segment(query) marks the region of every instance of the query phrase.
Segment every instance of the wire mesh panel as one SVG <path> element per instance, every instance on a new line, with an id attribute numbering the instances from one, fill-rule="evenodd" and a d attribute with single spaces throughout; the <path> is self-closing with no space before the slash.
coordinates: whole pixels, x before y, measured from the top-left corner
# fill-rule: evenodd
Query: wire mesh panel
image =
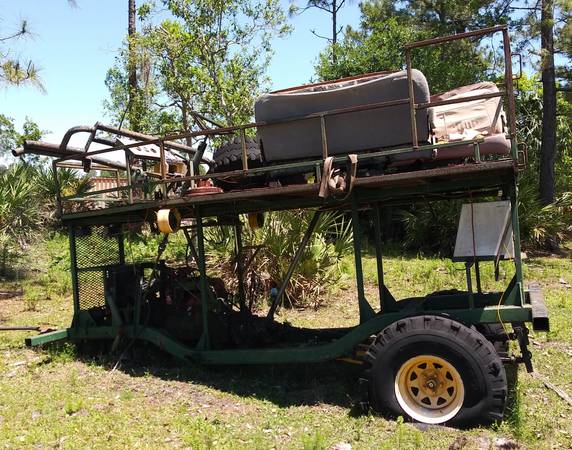
<path id="1" fill-rule="evenodd" d="M 94 270 L 83 271 L 78 273 L 78 290 L 80 310 L 87 310 L 105 305 L 104 286 L 104 269 L 96 269 Z"/>
<path id="2" fill-rule="evenodd" d="M 105 305 L 104 284 L 105 271 L 108 266 L 122 263 L 122 237 L 120 228 L 107 226 L 93 226 L 74 229 L 75 253 L 75 264 L 77 276 L 77 296 L 80 310 L 87 310 Z"/>

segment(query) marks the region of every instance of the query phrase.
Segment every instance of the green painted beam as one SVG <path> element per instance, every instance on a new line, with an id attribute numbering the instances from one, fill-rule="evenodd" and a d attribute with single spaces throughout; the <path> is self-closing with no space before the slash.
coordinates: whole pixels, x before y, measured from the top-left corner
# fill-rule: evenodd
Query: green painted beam
<path id="1" fill-rule="evenodd" d="M 366 341 L 370 336 L 378 333 L 392 323 L 416 313 L 412 310 L 393 313 L 379 314 L 349 331 L 346 335 L 331 343 L 313 346 L 290 347 L 257 349 L 199 350 L 191 348 L 159 329 L 148 327 L 138 330 L 131 326 L 120 327 L 104 326 L 60 330 L 31 337 L 26 340 L 26 345 L 35 346 L 67 339 L 73 340 L 92 339 L 113 339 L 120 333 L 127 338 L 145 340 L 174 356 L 187 361 L 193 360 L 205 364 L 267 364 L 312 363 L 335 359 L 349 353 L 359 344 Z M 489 306 L 484 308 L 465 309 L 452 311 L 448 309 L 429 312 L 437 315 L 446 314 L 452 318 L 469 324 L 488 323 L 498 323 L 499 319 L 505 323 L 518 322 L 531 322 L 533 309 L 529 306 Z"/>
<path id="2" fill-rule="evenodd" d="M 45 333 L 39 334 L 25 339 L 25 346 L 30 347 L 38 346 L 54 342 L 61 341 L 65 340 L 69 338 L 69 329 L 63 329 Z"/>
<path id="3" fill-rule="evenodd" d="M 395 321 L 411 315 L 410 313 L 390 313 L 379 315 L 356 327 L 346 335 L 334 342 L 327 344 L 312 346 L 284 348 L 250 349 L 215 350 L 194 352 L 189 355 L 191 359 L 204 364 L 222 365 L 245 364 L 278 364 L 301 363 L 313 363 L 336 359 L 351 352 L 357 344 L 365 342 L 372 335 L 376 334 Z M 485 323 L 498 323 L 499 317 L 504 322 L 531 322 L 531 308 L 523 307 L 501 307 L 478 308 L 455 311 L 453 315 L 449 310 L 433 311 L 432 314 L 446 314 L 454 319 L 470 324 Z"/>

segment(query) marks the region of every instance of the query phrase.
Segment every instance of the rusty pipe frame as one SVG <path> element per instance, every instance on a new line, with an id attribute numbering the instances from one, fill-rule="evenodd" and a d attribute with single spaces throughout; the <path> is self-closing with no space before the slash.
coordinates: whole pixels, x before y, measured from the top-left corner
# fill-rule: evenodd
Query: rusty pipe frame
<path id="1" fill-rule="evenodd" d="M 507 31 L 508 28 L 507 25 L 497 25 L 499 26 L 490 27 L 481 29 L 447 36 L 432 38 L 407 44 L 403 47 L 406 50 L 424 47 L 468 38 L 482 36 L 502 31 Z"/>
<path id="2" fill-rule="evenodd" d="M 516 112 L 513 80 L 512 67 L 512 55 L 510 45 L 510 39 L 506 25 L 503 30 L 503 45 L 505 68 L 505 89 L 507 94 L 509 134 L 512 139 L 516 139 Z M 513 154 L 513 158 L 517 159 L 517 155 Z"/>
<path id="3" fill-rule="evenodd" d="M 505 24 L 448 36 L 433 38 L 408 44 L 404 46 L 407 60 L 407 68 L 409 73 L 410 67 L 410 51 L 414 49 L 456 41 L 473 37 L 479 37 L 500 32 L 502 32 L 503 38 L 503 48 L 505 67 L 505 90 L 504 94 L 507 96 L 509 136 L 513 141 L 516 137 L 516 120 L 515 116 L 516 112 L 513 80 L 512 65 L 512 55 L 510 47 L 510 39 L 508 31 L 508 26 Z M 414 110 L 434 106 L 451 103 L 440 102 L 426 103 L 422 106 L 411 102 L 411 116 L 414 117 Z M 410 85 L 410 93 L 412 89 L 412 80 L 408 75 L 408 81 Z M 473 96 L 473 100 L 487 97 L 481 96 Z M 472 97 L 465 97 L 463 101 L 469 101 Z M 412 123 L 412 133 L 414 138 L 416 137 L 413 129 L 414 125 Z M 513 159 L 517 160 L 517 155 L 513 152 Z M 462 103 L 462 100 L 457 103 Z"/>
<path id="4" fill-rule="evenodd" d="M 98 164 L 99 164 L 111 167 L 115 169 L 125 170 L 125 165 L 120 164 L 105 160 L 96 156 L 86 155 L 83 149 L 76 147 L 67 147 L 62 150 L 60 145 L 45 142 L 26 140 L 23 146 L 11 151 L 14 157 L 19 157 L 28 154 L 33 154 L 57 158 L 65 157 L 67 159 L 71 160 L 75 159 L 80 160 L 87 158 Z"/>
<path id="5" fill-rule="evenodd" d="M 143 139 L 143 143 L 138 142 L 124 145 L 117 145 L 90 153 L 90 157 L 98 154 L 116 150 L 125 150 L 145 144 L 163 144 L 168 147 L 174 144 L 186 151 L 190 149 L 196 154 L 196 150 L 181 144 L 169 142 L 173 140 L 202 136 L 206 137 L 214 135 L 232 134 L 238 132 L 243 134 L 246 129 L 296 121 L 319 119 L 325 126 L 324 119 L 328 116 L 388 107 L 392 106 L 409 104 L 411 110 L 412 134 L 413 147 L 418 148 L 415 114 L 415 110 L 440 105 L 469 102 L 474 100 L 502 96 L 502 93 L 467 97 L 462 99 L 416 104 L 412 93 L 411 62 L 410 53 L 411 49 L 489 34 L 502 31 L 505 53 L 505 62 L 510 60 L 510 49 L 507 25 L 500 26 L 449 36 L 431 39 L 410 44 L 405 47 L 406 51 L 409 87 L 410 93 L 409 98 L 331 110 L 277 121 L 254 123 L 244 125 L 202 130 L 197 132 L 173 134 L 158 138 L 151 136 L 107 126 L 97 123 L 96 127 L 100 130 L 123 135 L 137 139 Z M 509 62 L 505 67 L 506 96 L 508 96 L 510 133 L 512 138 L 515 129 L 514 106 L 514 96 L 512 80 L 512 68 Z M 81 127 L 76 127 L 70 130 L 70 135 L 76 132 L 92 132 L 93 128 Z M 71 156 L 64 156 L 57 161 L 61 162 L 74 158 Z M 248 165 L 243 151 L 243 167 Z M 322 135 L 326 134 L 322 129 Z"/>
<path id="6" fill-rule="evenodd" d="M 506 94 L 502 91 L 498 92 L 486 94 L 482 94 L 464 97 L 430 102 L 422 103 L 415 104 L 415 109 L 426 109 L 431 107 L 447 105 L 463 103 L 468 103 L 473 101 L 480 100 L 502 97 Z"/>
<path id="7" fill-rule="evenodd" d="M 130 138 L 141 141 L 136 146 L 140 146 L 146 144 L 154 144 L 162 141 L 165 148 L 181 151 L 195 155 L 196 149 L 186 145 L 142 133 L 115 127 L 97 122 L 94 126 L 78 126 L 70 128 L 64 135 L 61 142 L 60 147 L 63 151 L 67 147 L 72 136 L 79 133 L 91 133 L 85 149 L 86 153 L 90 143 L 94 142 L 110 146 L 116 148 L 116 142 L 105 138 L 95 137 L 96 131 L 101 131 L 116 135 Z M 205 164 L 211 161 L 203 157 Z M 123 148 L 118 146 L 116 149 Z"/>
<path id="8" fill-rule="evenodd" d="M 408 86 L 410 116 L 411 126 L 411 132 L 412 144 L 415 149 L 418 148 L 418 137 L 416 119 L 416 106 L 414 94 L 414 90 L 412 76 L 412 68 L 411 53 L 410 49 L 405 49 L 407 78 Z"/>

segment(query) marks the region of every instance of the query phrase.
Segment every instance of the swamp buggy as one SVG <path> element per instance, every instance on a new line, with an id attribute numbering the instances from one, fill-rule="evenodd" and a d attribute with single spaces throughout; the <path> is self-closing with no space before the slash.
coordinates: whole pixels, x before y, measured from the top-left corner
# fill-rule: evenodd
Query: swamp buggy
<path id="1" fill-rule="evenodd" d="M 30 337 L 27 342 L 31 347 L 62 340 L 77 342 L 105 340 L 115 343 L 145 340 L 183 361 L 205 364 L 266 364 L 313 363 L 344 358 L 363 365 L 363 381 L 374 409 L 432 424 L 501 421 L 507 396 L 506 364 L 522 363 L 532 371 L 527 323 L 537 330 L 548 330 L 548 315 L 538 286 L 523 281 L 517 202 L 519 170 L 525 165 L 525 153 L 517 148 L 511 52 L 507 27 L 495 27 L 406 45 L 406 71 L 377 73 L 279 91 L 261 96 L 255 104 L 256 123 L 225 128 L 194 112 L 199 132 L 155 137 L 103 125 L 71 128 L 59 145 L 28 141 L 15 154 L 35 153 L 52 156 L 55 181 L 63 167 L 93 171 L 96 189 L 80 196 L 58 194 L 58 212 L 69 233 L 74 310 L 71 327 Z M 397 299 L 383 280 L 381 223 L 384 208 L 446 199 L 468 199 L 461 211 L 453 261 L 464 263 L 467 284 L 458 290 L 434 292 L 419 298 Z M 292 275 L 324 210 L 348 211 L 352 218 L 359 325 L 335 329 L 300 329 L 274 320 Z M 285 276 L 272 290 L 272 302 L 266 317 L 255 315 L 245 300 L 245 273 L 256 249 L 243 243 L 243 226 L 263 226 L 264 212 L 297 209 L 314 213 Z M 431 96 L 424 74 L 412 68 L 411 53 L 416 49 L 495 33 L 502 35 L 505 64 L 502 84 L 482 83 Z M 124 243 L 145 224 L 165 236 L 177 232 L 185 234 L 189 255 L 182 265 L 169 266 L 160 258 L 168 239 L 164 237 L 154 261 L 135 261 Z M 229 281 L 209 276 L 205 247 L 205 227 L 231 227 L 235 241 L 236 293 L 227 292 Z M 362 264 L 362 212 L 369 209 L 373 217 L 379 303 L 375 305 L 365 297 Z M 503 292 L 486 292 L 481 285 L 480 264 L 491 263 L 498 270 L 500 260 L 513 260 L 515 272 Z M 70 139 L 80 132 L 88 135 L 82 148 L 70 146 Z M 518 356 L 508 352 L 511 339 L 518 343 Z M 207 156 L 209 145 L 216 147 L 212 159 Z"/>

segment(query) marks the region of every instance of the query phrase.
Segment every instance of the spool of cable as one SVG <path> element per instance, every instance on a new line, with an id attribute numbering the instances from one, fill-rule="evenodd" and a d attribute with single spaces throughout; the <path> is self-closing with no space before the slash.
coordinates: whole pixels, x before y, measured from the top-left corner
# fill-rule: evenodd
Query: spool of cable
<path id="1" fill-rule="evenodd" d="M 167 209 L 162 209 L 157 212 L 157 225 L 160 232 L 167 234 L 177 232 L 179 229 L 181 221 L 181 215 L 177 209 L 169 209 L 165 208 Z"/>

